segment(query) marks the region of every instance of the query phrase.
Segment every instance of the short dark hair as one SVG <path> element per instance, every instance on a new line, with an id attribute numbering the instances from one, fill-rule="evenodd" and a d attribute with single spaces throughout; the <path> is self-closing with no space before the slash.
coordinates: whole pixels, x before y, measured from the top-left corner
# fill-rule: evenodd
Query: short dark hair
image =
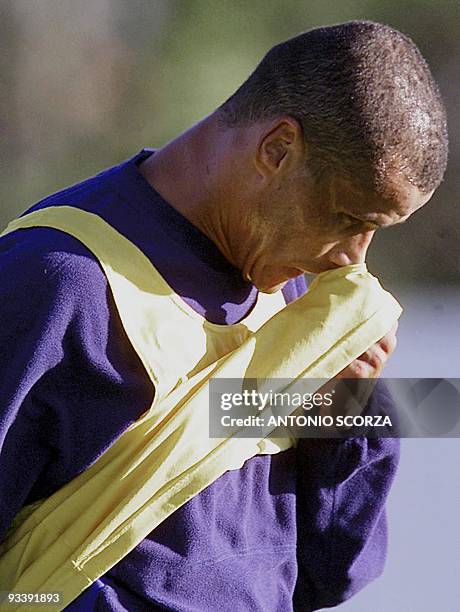
<path id="1" fill-rule="evenodd" d="M 217 111 L 224 126 L 231 127 L 285 115 L 298 119 L 311 152 L 311 162 L 314 172 L 319 175 L 338 170 L 347 177 L 375 190 L 385 189 L 385 180 L 389 170 L 397 170 L 422 192 L 428 193 L 440 184 L 446 167 L 448 144 L 445 109 L 439 91 L 428 66 L 414 42 L 410 38 L 388 26 L 367 21 L 353 21 L 345 23 L 313 29 L 277 45 L 270 50 L 247 80 Z"/>

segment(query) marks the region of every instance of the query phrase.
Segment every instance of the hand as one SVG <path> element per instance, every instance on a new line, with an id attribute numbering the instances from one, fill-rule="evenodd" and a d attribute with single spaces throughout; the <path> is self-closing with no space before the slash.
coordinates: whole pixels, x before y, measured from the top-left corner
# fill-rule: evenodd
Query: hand
<path id="1" fill-rule="evenodd" d="M 328 392 L 335 392 L 335 398 L 333 403 L 330 407 L 322 406 L 320 412 L 322 416 L 351 415 L 357 415 L 361 414 L 367 403 L 375 385 L 374 379 L 378 378 L 384 366 L 396 347 L 396 333 L 398 325 L 397 321 L 390 331 L 382 338 L 335 376 L 323 385 L 319 390 L 323 395 Z M 354 382 L 349 381 L 339 384 L 337 379 L 361 379 Z M 330 427 L 325 428 L 320 425 L 320 430 L 330 434 Z M 303 414 L 300 406 L 292 414 L 296 415 Z M 294 428 L 288 427 L 294 437 L 299 437 Z M 338 431 L 348 430 L 347 426 Z"/>
<path id="2" fill-rule="evenodd" d="M 368 350 L 352 362 L 335 377 L 338 378 L 361 378 L 365 379 L 378 378 L 384 366 L 396 347 L 397 342 L 396 337 L 398 322 L 396 322 L 392 329 L 380 340 L 369 348 Z"/>
<path id="3" fill-rule="evenodd" d="M 387 334 L 351 363 L 324 386 L 321 391 L 334 389 L 335 394 L 334 407 L 340 415 L 360 415 L 365 408 L 375 386 L 376 380 L 380 375 L 384 366 L 396 347 L 396 333 L 398 324 L 397 322 Z M 343 385 L 336 382 L 341 379 L 348 379 Z"/>

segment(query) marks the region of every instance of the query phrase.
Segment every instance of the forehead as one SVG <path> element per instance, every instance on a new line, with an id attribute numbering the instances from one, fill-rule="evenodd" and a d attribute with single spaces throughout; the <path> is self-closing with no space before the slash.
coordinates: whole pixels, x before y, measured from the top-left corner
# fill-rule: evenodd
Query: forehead
<path id="1" fill-rule="evenodd" d="M 337 209 L 363 220 L 384 227 L 403 222 L 410 217 L 413 213 L 426 204 L 433 194 L 433 192 L 425 194 L 406 180 L 399 177 L 389 181 L 387 190 L 385 194 L 366 193 L 346 180 L 337 177 L 334 181 L 334 195 L 335 205 Z"/>

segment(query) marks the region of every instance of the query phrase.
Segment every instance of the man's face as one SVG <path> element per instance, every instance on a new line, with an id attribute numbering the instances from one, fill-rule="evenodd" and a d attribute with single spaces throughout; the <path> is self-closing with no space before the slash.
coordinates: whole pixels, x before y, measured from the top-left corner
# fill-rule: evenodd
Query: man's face
<path id="1" fill-rule="evenodd" d="M 364 262 L 367 250 L 376 230 L 406 221 L 412 214 L 429 200 L 432 194 L 422 194 L 408 182 L 395 175 L 388 183 L 387 195 L 365 194 L 347 181 L 337 176 L 333 177 L 319 185 L 300 171 L 296 176 L 285 177 L 282 182 L 265 195 L 265 201 L 261 208 L 263 220 L 258 228 L 259 236 L 250 268 L 246 270 L 247 275 L 260 291 L 271 293 L 279 289 L 289 278 L 293 278 L 304 272 L 317 273 L 345 265 Z"/>

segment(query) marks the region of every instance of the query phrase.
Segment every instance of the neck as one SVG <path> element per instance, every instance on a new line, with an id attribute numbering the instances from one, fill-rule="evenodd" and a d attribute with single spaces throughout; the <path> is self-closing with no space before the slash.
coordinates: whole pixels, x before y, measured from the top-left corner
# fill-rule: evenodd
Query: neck
<path id="1" fill-rule="evenodd" d="M 213 113 L 161 148 L 140 165 L 140 171 L 152 187 L 174 208 L 212 240 L 230 263 L 237 265 L 231 252 L 225 226 L 225 215 L 221 205 L 222 200 L 219 196 L 219 184 L 222 165 L 222 155 L 221 129 L 218 124 L 216 113 Z"/>

